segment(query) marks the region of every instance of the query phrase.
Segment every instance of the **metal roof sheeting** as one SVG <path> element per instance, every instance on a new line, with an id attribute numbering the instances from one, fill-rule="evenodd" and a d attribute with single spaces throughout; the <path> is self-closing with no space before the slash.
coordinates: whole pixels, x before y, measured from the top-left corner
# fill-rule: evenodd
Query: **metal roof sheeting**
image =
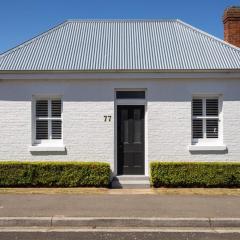
<path id="1" fill-rule="evenodd" d="M 0 70 L 77 70 L 81 71 L 88 70 L 159 70 L 197 70 L 240 69 L 240 49 L 210 35 L 189 25 L 178 20 L 70 20 L 32 39 L 1 55 L 0 56 Z"/>

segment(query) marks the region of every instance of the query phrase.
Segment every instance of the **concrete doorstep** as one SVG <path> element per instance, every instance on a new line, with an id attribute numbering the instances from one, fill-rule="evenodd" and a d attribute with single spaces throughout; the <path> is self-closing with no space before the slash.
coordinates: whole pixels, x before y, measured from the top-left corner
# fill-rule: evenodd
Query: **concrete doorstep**
<path id="1" fill-rule="evenodd" d="M 208 229 L 217 228 L 239 228 L 240 231 L 240 218 L 136 218 L 126 217 L 128 218 L 118 217 L 120 218 L 112 217 L 70 217 L 55 216 L 51 217 L 0 217 L 0 228 L 17 227 L 46 227 L 50 228 L 59 227 L 69 227 L 90 228 L 94 229 L 99 228 L 177 228 L 210 228 Z"/>

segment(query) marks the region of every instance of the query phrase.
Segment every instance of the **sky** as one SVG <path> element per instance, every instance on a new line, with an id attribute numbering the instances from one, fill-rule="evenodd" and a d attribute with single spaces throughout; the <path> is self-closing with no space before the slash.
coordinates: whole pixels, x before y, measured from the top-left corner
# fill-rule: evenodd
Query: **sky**
<path id="1" fill-rule="evenodd" d="M 0 53 L 4 52 L 27 40 L 28 40 L 41 33 L 68 19 L 179 19 L 190 24 L 219 38 L 223 38 L 223 33 L 222 16 L 225 8 L 234 5 L 240 6 L 240 0 L 1 0 L 0 5 Z"/>

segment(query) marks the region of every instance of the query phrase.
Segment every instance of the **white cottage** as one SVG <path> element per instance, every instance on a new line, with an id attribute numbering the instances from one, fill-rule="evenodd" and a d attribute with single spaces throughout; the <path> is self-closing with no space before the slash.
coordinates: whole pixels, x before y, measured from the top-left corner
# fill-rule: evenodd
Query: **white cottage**
<path id="1" fill-rule="evenodd" d="M 97 161 L 110 163 L 114 175 L 148 175 L 150 161 L 205 161 L 209 162 L 218 161 L 236 162 L 240 160 L 240 52 L 239 48 L 178 20 L 70 20 L 0 55 L 0 160 L 36 161 Z M 234 16 L 228 17 L 225 11 L 225 32 L 231 35 L 231 23 L 236 23 Z M 240 11 L 238 7 L 237 15 L 239 24 Z"/>

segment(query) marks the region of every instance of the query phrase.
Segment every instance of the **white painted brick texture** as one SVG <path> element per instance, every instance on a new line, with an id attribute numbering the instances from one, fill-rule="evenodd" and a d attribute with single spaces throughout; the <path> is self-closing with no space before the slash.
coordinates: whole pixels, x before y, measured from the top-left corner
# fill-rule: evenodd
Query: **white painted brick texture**
<path id="1" fill-rule="evenodd" d="M 42 161 L 46 160 L 59 161 L 94 161 L 109 162 L 114 170 L 114 141 L 115 137 L 114 126 L 114 89 L 121 88 L 142 88 L 147 89 L 147 116 L 148 134 L 146 138 L 148 149 L 147 161 L 240 161 L 240 129 L 239 125 L 240 115 L 240 81 L 228 79 L 224 80 L 173 80 L 70 80 L 49 81 L 39 80 L 28 80 L 4 81 L 0 82 L 0 160 L 21 160 Z M 223 114 L 224 142 L 228 148 L 228 152 L 223 154 L 191 154 L 187 148 L 191 141 L 191 101 L 193 93 L 210 93 L 223 94 Z M 63 95 L 63 140 L 67 150 L 65 154 L 39 153 L 31 154 L 27 148 L 32 144 L 31 130 L 32 115 L 31 110 L 32 98 L 34 94 L 45 95 L 59 94 Z M 104 115 L 112 115 L 112 122 L 104 122 Z"/>

